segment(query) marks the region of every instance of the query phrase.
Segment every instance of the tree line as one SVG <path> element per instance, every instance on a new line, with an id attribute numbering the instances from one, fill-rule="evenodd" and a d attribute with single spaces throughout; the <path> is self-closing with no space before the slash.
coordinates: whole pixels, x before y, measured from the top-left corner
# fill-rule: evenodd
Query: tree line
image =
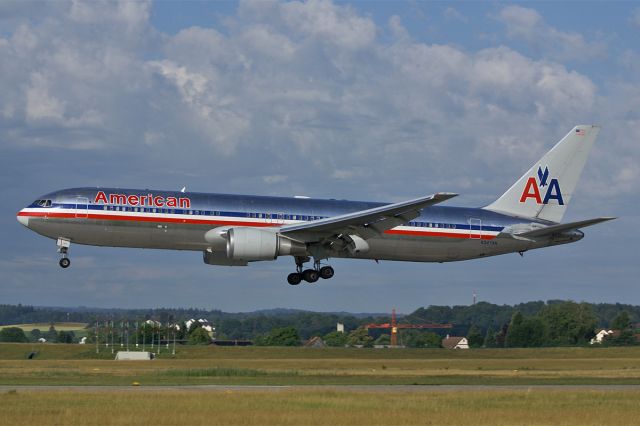
<path id="1" fill-rule="evenodd" d="M 528 302 L 515 305 L 498 305 L 484 302 L 463 306 L 431 306 L 418 309 L 411 314 L 398 317 L 401 323 L 419 324 L 429 322 L 454 324 L 452 329 L 434 332 L 413 330 L 402 330 L 399 335 L 399 343 L 411 347 L 438 347 L 445 334 L 467 336 L 472 346 L 501 347 L 576 345 L 586 344 L 599 327 L 619 329 L 623 337 L 616 336 L 617 344 L 633 343 L 634 324 L 640 321 L 640 306 L 621 304 L 596 304 L 557 300 Z M 295 341 L 299 343 L 314 336 L 321 336 L 330 345 L 341 346 L 348 344 L 364 346 L 389 344 L 389 334 L 380 330 L 362 331 L 365 324 L 390 322 L 390 316 L 372 314 L 324 313 L 283 309 L 244 313 L 227 313 L 217 310 L 161 308 L 157 309 L 131 309 L 50 308 L 19 305 L 0 305 L 0 324 L 73 321 L 94 324 L 101 321 L 144 320 L 151 319 L 166 324 L 178 324 L 190 318 L 206 318 L 215 326 L 217 339 L 241 339 L 252 340 L 257 344 L 271 344 Z M 337 322 L 344 324 L 347 334 L 335 332 Z M 57 336 L 56 341 L 69 338 Z M 188 340 L 190 335 L 181 338 Z M 33 336 L 26 337 L 33 341 Z"/>

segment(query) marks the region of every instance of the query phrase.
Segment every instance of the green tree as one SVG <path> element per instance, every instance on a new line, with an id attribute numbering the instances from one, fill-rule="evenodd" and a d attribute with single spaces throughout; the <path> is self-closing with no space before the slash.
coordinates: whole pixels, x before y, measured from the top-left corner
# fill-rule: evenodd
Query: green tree
<path id="1" fill-rule="evenodd" d="M 479 348 L 483 346 L 484 338 L 479 328 L 473 325 L 469 329 L 467 335 L 467 339 L 471 348 Z"/>
<path id="2" fill-rule="evenodd" d="M 188 339 L 188 343 L 192 345 L 207 345 L 211 343 L 211 338 L 208 332 L 201 327 L 197 327 L 190 333 Z"/>
<path id="3" fill-rule="evenodd" d="M 327 334 L 323 337 L 324 342 L 329 346 L 336 347 L 343 347 L 346 345 L 348 336 L 344 332 L 334 331 Z"/>
<path id="4" fill-rule="evenodd" d="M 153 325 L 143 322 L 138 328 L 134 338 L 137 343 L 140 344 L 150 345 L 153 342 L 157 342 L 157 329 Z"/>
<path id="5" fill-rule="evenodd" d="M 590 305 L 586 303 L 577 303 L 569 301 L 565 302 L 556 302 L 549 304 L 540 312 L 539 317 L 545 324 L 548 331 L 548 338 L 547 343 L 551 345 L 569 345 L 586 344 L 595 334 L 594 330 L 597 324 L 597 319 L 594 314 Z"/>
<path id="6" fill-rule="evenodd" d="M 489 327 L 486 332 L 482 346 L 486 348 L 492 348 L 496 347 L 495 333 L 491 327 Z"/>
<path id="7" fill-rule="evenodd" d="M 433 332 L 429 332 L 414 330 L 410 330 L 408 331 L 404 331 L 402 335 L 402 340 L 405 346 L 413 348 L 437 348 L 441 347 L 441 343 L 442 339 L 439 335 Z"/>
<path id="8" fill-rule="evenodd" d="M 505 342 L 509 324 L 504 324 L 500 329 L 499 331 L 494 334 L 495 346 L 493 347 L 505 347 Z"/>
<path id="9" fill-rule="evenodd" d="M 301 346 L 301 339 L 296 328 L 292 326 L 272 329 L 270 333 L 258 339 L 257 340 L 256 344 L 267 346 Z"/>
<path id="10" fill-rule="evenodd" d="M 605 343 L 609 345 L 621 346 L 625 345 L 633 345 L 636 343 L 629 314 L 625 311 L 623 311 L 615 317 L 611 324 L 611 328 L 614 330 L 619 331 L 618 335 L 605 338 Z"/>
<path id="11" fill-rule="evenodd" d="M 524 319 L 523 315 L 519 312 L 515 312 L 512 317 L 510 322 L 508 328 L 505 338 L 505 347 L 526 347 L 527 337 L 528 337 L 526 331 L 522 326 Z"/>
<path id="12" fill-rule="evenodd" d="M 75 338 L 75 333 L 72 331 L 63 331 L 65 330 L 58 332 L 57 338 L 57 342 L 60 343 L 65 343 L 70 344 L 68 343 L 73 343 Z"/>
<path id="13" fill-rule="evenodd" d="M 629 314 L 625 311 L 623 311 L 615 317 L 611 324 L 611 329 L 623 331 L 624 330 L 631 329 L 631 322 Z"/>
<path id="14" fill-rule="evenodd" d="M 543 346 L 546 342 L 546 328 L 544 323 L 540 318 L 534 317 L 524 317 L 520 312 L 516 312 L 513 316 L 508 328 L 505 340 L 505 347 L 538 347 Z"/>
<path id="15" fill-rule="evenodd" d="M 0 342 L 13 342 L 24 343 L 29 341 L 27 337 L 22 329 L 17 327 L 7 327 L 0 330 Z"/>
<path id="16" fill-rule="evenodd" d="M 363 327 L 359 327 L 348 334 L 347 343 L 350 346 L 354 346 L 373 347 L 373 338 L 368 334 L 368 330 Z"/>
<path id="17" fill-rule="evenodd" d="M 45 335 L 46 341 L 52 343 L 57 342 L 58 333 L 57 332 L 53 324 L 54 323 L 52 323 L 49 328 L 48 332 Z"/>
<path id="18" fill-rule="evenodd" d="M 42 338 L 42 334 L 40 330 L 36 328 L 37 329 L 31 329 L 29 338 L 30 336 L 31 341 L 35 342 Z"/>
<path id="19" fill-rule="evenodd" d="M 374 344 L 377 345 L 390 345 L 390 335 L 388 334 L 382 334 L 375 340 Z"/>

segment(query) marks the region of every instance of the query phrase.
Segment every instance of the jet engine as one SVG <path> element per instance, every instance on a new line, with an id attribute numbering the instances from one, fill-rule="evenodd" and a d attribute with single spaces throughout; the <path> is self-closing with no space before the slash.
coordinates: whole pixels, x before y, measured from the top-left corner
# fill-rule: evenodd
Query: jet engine
<path id="1" fill-rule="evenodd" d="M 307 255 L 306 244 L 294 241 L 272 231 L 246 227 L 229 228 L 226 234 L 227 243 L 226 246 L 227 256 L 229 259 L 249 261 L 269 260 L 273 260 L 280 256 L 286 255 L 303 256 Z"/>
<path id="2" fill-rule="evenodd" d="M 345 238 L 348 243 L 347 249 L 351 255 L 356 255 L 361 253 L 365 253 L 369 251 L 370 247 L 367 241 L 357 235 L 349 235 Z"/>

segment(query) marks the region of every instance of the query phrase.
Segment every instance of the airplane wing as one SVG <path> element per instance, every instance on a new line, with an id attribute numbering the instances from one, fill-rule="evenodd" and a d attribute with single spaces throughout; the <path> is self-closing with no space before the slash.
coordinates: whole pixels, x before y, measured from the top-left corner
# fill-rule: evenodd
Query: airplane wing
<path id="1" fill-rule="evenodd" d="M 288 237 L 302 240 L 306 242 L 317 241 L 329 236 L 344 234 L 355 234 L 365 239 L 379 235 L 385 231 L 394 227 L 405 224 L 419 216 L 422 209 L 429 206 L 442 202 L 458 195 L 459 194 L 442 192 L 428 196 L 351 213 L 299 224 L 285 225 L 280 229 L 280 233 Z"/>
<path id="2" fill-rule="evenodd" d="M 551 236 L 551 235 L 573 230 L 577 230 L 579 228 L 590 226 L 599 223 L 615 219 L 615 217 L 602 217 L 574 222 L 563 224 L 554 225 L 517 234 L 514 236 L 530 239 Z"/>

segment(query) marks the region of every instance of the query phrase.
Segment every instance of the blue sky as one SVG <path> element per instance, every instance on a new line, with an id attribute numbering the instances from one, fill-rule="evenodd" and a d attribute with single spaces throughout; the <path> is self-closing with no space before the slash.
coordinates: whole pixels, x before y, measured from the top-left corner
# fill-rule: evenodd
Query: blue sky
<path id="1" fill-rule="evenodd" d="M 1 262 L 0 303 L 118 307 L 191 306 L 236 311 L 276 307 L 292 307 L 328 311 L 409 311 L 431 304 L 468 304 L 476 290 L 479 299 L 499 304 L 552 299 L 640 303 L 637 279 L 640 270 L 636 248 L 640 223 L 637 211 L 640 175 L 640 6 L 634 2 L 276 2 L 4 2 L 0 3 L 0 191 L 0 228 L 6 242 Z M 597 123 L 603 127 L 565 220 L 612 215 L 620 219 L 588 229 L 586 238 L 577 244 L 483 260 L 440 265 L 336 260 L 337 277 L 314 286 L 289 287 L 283 279 L 293 266 L 289 258 L 238 269 L 206 266 L 197 253 L 72 246 L 73 268 L 60 270 L 54 243 L 22 228 L 15 220 L 15 212 L 42 194 L 65 187 L 92 185 L 167 189 L 186 188 L 196 191 L 397 201 L 443 190 L 462 194 L 449 205 L 482 206 L 496 198 L 573 126 L 580 123 Z"/>

